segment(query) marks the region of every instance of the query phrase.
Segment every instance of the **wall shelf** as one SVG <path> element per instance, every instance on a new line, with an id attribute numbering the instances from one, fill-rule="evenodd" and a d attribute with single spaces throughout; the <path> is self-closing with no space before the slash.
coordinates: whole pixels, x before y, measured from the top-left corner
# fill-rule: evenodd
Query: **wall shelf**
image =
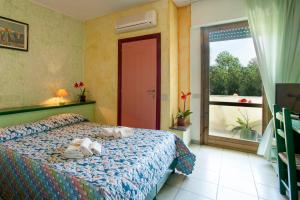
<path id="1" fill-rule="evenodd" d="M 45 110 L 61 108 L 74 106 L 91 104 L 95 104 L 97 102 L 93 101 L 88 101 L 86 102 L 69 102 L 62 105 L 40 105 L 28 106 L 20 107 L 8 108 L 0 109 L 0 115 L 6 115 L 20 113 L 28 112 Z"/>

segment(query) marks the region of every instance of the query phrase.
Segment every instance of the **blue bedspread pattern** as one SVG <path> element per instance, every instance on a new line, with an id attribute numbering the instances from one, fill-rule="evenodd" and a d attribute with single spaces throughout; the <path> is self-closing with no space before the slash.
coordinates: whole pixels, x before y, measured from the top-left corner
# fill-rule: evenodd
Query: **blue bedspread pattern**
<path id="1" fill-rule="evenodd" d="M 23 136 L 11 137 L 1 133 L 3 143 L 0 146 L 0 163 L 5 163 L 0 165 L 1 170 L 8 168 L 4 173 L 0 174 L 0 184 L 8 183 L 12 180 L 16 181 L 16 175 L 28 177 L 18 180 L 28 185 L 36 185 L 36 187 L 20 188 L 16 190 L 0 191 L 0 192 L 12 197 L 18 193 L 25 195 L 23 199 L 42 197 L 47 194 L 49 197 L 49 188 L 60 197 L 66 196 L 82 199 L 144 199 L 159 180 L 175 158 L 179 159 L 176 169 L 184 173 L 188 174 L 192 172 L 195 160 L 195 157 L 187 148 L 180 139 L 166 131 L 159 131 L 143 129 L 134 129 L 134 137 L 112 140 L 104 140 L 101 136 L 104 126 L 95 123 L 85 122 L 86 120 L 79 116 L 67 115 L 47 119 L 56 125 L 45 131 L 37 131 L 26 134 L 21 126 Z M 62 153 L 69 143 L 75 138 L 88 137 L 101 143 L 103 147 L 103 153 L 99 156 L 95 156 L 77 160 L 62 158 Z M 37 173 L 37 166 L 42 167 L 42 170 Z M 61 119 L 67 123 L 60 123 Z M 56 185 L 56 187 L 50 186 L 52 184 Z M 61 124 L 59 127 L 55 124 Z M 18 132 L 17 128 L 14 132 Z M 11 132 L 4 132 L 8 134 Z"/>
<path id="2" fill-rule="evenodd" d="M 177 137 L 176 138 L 176 152 L 177 162 L 176 169 L 181 172 L 187 175 L 191 174 L 194 168 L 195 163 L 196 159 L 195 155 L 192 153 L 190 151 L 183 141 Z"/>
<path id="3" fill-rule="evenodd" d="M 59 128 L 64 126 L 73 124 L 81 122 L 87 121 L 87 119 L 81 115 L 77 114 L 69 113 L 65 114 L 64 114 L 52 116 L 44 120 L 42 120 L 35 122 L 18 125 L 0 129 L 0 143 L 9 140 L 24 137 L 24 136 L 45 131 L 48 131 L 52 129 Z"/>

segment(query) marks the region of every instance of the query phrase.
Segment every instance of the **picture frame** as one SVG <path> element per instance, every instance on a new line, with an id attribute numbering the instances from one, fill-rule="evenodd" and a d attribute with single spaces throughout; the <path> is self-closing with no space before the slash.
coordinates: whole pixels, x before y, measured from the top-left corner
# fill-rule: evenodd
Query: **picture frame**
<path id="1" fill-rule="evenodd" d="M 29 24 L 25 23 L 11 19 L 4 17 L 0 16 L 0 48 L 4 48 L 17 50 L 24 51 L 28 51 L 29 28 Z"/>

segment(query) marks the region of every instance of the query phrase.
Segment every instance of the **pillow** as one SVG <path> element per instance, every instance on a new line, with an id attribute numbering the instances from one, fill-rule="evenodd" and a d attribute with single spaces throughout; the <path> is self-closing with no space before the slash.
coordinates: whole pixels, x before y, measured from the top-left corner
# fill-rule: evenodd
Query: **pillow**
<path id="1" fill-rule="evenodd" d="M 29 123 L 7 127 L 0 130 L 0 143 L 5 141 L 22 137 L 30 134 L 37 133 L 48 130 L 51 128 L 45 125 L 37 123 L 39 122 L 35 122 L 33 123 Z"/>
<path id="2" fill-rule="evenodd" d="M 67 114 L 61 114 L 48 117 L 46 120 L 41 120 L 47 122 L 47 124 L 51 125 L 52 128 L 56 128 L 64 126 L 81 122 L 88 121 L 85 117 L 79 114 L 69 113 L 65 113 Z"/>
<path id="3" fill-rule="evenodd" d="M 67 113 L 69 114 L 61 114 L 52 116 L 46 119 L 30 123 L 12 126 L 1 129 L 0 130 L 0 143 L 8 140 L 15 139 L 26 136 L 27 135 L 38 133 L 51 130 L 57 128 L 69 125 L 86 121 L 88 121 L 86 118 L 81 115 L 77 114 Z"/>

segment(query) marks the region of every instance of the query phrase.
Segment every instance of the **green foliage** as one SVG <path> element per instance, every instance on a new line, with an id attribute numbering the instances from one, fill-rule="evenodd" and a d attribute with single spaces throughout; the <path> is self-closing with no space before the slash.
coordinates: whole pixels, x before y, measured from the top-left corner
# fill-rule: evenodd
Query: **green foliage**
<path id="1" fill-rule="evenodd" d="M 236 93 L 242 96 L 262 96 L 262 84 L 260 76 L 256 59 L 249 61 L 248 65 L 244 67 L 242 65 L 237 57 L 235 57 L 228 52 L 224 51 L 217 56 L 216 60 L 216 64 L 210 67 L 209 73 L 210 77 L 210 95 L 232 95 Z"/>
<path id="2" fill-rule="evenodd" d="M 251 133 L 253 131 L 253 127 L 250 122 L 249 118 L 247 114 L 242 114 L 241 112 L 242 118 L 239 117 L 238 116 L 236 121 L 238 125 L 233 128 L 232 131 L 235 132 L 239 132 L 243 134 Z"/>
<path id="3" fill-rule="evenodd" d="M 192 114 L 192 113 L 189 109 L 185 111 L 181 111 L 179 107 L 179 109 L 176 117 L 179 118 L 185 118 Z"/>

